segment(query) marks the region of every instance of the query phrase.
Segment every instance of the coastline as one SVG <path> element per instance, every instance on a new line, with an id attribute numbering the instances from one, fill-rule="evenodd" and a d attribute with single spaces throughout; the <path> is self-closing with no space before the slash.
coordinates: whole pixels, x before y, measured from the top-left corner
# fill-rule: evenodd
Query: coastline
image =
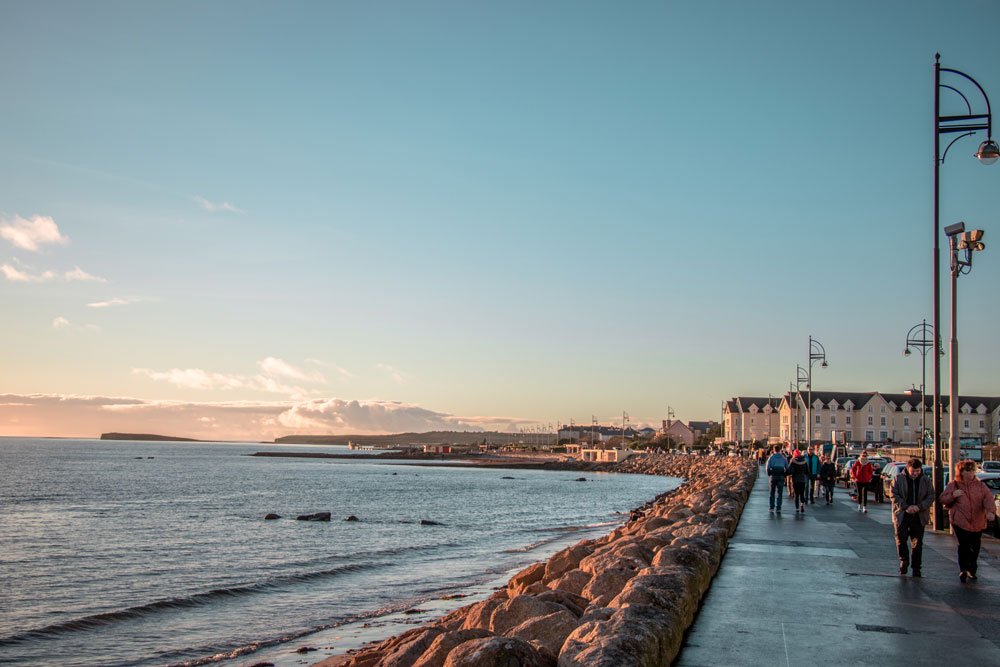
<path id="1" fill-rule="evenodd" d="M 628 522 L 600 538 L 582 540 L 510 577 L 505 586 L 484 600 L 470 604 L 400 634 L 314 662 L 313 667 L 433 665 L 476 665 L 487 655 L 521 660 L 523 664 L 554 665 L 613 665 L 636 661 L 667 665 L 675 656 L 720 563 L 757 475 L 757 467 L 747 460 L 652 454 L 602 467 L 608 472 L 678 476 L 686 480 L 680 487 L 655 497 L 631 513 Z"/>

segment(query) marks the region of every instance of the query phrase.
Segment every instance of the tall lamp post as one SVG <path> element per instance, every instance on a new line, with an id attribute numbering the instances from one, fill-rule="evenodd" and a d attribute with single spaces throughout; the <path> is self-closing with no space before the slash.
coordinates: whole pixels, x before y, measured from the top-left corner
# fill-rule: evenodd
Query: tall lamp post
<path id="1" fill-rule="evenodd" d="M 986 130 L 986 140 L 980 144 L 975 156 L 982 164 L 989 165 L 1000 159 L 1000 148 L 992 137 L 991 110 L 988 97 L 980 84 L 970 76 L 961 71 L 940 66 L 940 54 L 935 54 L 934 75 L 935 79 L 934 100 L 934 152 L 933 239 L 933 334 L 939 337 L 940 327 L 940 263 L 939 178 L 940 168 L 950 147 L 960 138 L 972 135 L 981 130 Z M 941 414 L 941 372 L 939 355 L 934 355 L 933 374 L 933 433 L 935 461 L 933 475 L 935 498 L 943 491 L 943 475 L 940 438 Z M 982 96 L 986 107 L 986 113 L 974 114 L 968 98 L 961 90 L 949 84 L 941 84 L 941 74 L 952 75 L 972 83 Z M 965 102 L 967 114 L 942 116 L 940 112 L 940 100 L 942 88 L 957 94 Z M 940 503 L 935 501 L 934 530 L 943 530 L 945 525 L 943 510 Z M 958 133 L 941 154 L 941 135 Z"/>
<path id="2" fill-rule="evenodd" d="M 957 316 L 957 279 L 959 275 L 970 273 L 972 266 L 973 252 L 981 251 L 986 247 L 981 240 L 984 234 L 982 230 L 965 231 L 964 221 L 945 227 L 945 232 L 949 239 L 951 286 L 951 333 L 949 345 L 950 357 L 950 387 L 949 410 L 950 425 L 949 444 L 949 463 L 952 479 L 956 477 L 960 444 L 959 433 L 959 417 L 960 409 L 959 400 Z"/>
<path id="3" fill-rule="evenodd" d="M 911 327 L 906 336 L 904 353 L 907 357 L 911 355 L 911 347 L 918 348 L 922 356 L 922 383 L 920 389 L 921 411 L 920 434 L 921 460 L 926 464 L 925 438 L 926 428 L 926 359 L 928 350 L 937 347 L 934 340 L 932 327 L 924 319 L 921 323 Z"/>
<path id="4" fill-rule="evenodd" d="M 812 369 L 814 362 L 821 361 L 821 368 L 827 368 L 828 364 L 824 347 L 820 342 L 809 336 L 809 359 L 807 379 L 807 386 L 809 403 L 807 407 L 807 438 L 806 443 L 808 448 L 812 443 L 812 411 L 811 388 L 812 390 L 811 375 Z"/>
<path id="5" fill-rule="evenodd" d="M 798 412 L 798 407 L 801 402 L 801 388 L 803 384 L 808 385 L 808 377 L 807 370 L 796 364 L 796 379 L 794 385 L 796 411 L 793 416 L 793 420 L 795 423 L 795 429 L 794 448 L 798 448 L 798 435 L 799 425 L 797 417 L 801 416 Z"/>

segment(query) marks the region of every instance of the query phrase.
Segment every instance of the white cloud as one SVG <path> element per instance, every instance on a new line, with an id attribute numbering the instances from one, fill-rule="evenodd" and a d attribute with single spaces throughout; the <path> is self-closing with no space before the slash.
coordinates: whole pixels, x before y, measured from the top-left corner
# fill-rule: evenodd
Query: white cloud
<path id="1" fill-rule="evenodd" d="M 58 316 L 52 320 L 52 328 L 59 330 L 68 329 L 81 333 L 88 334 L 94 334 L 99 333 L 102 331 L 100 327 L 94 324 L 74 325 L 66 318 L 61 316 Z"/>
<path id="2" fill-rule="evenodd" d="M 165 371 L 157 371 L 141 368 L 133 368 L 132 373 L 139 375 L 143 375 L 155 381 L 165 382 L 181 388 L 201 390 L 235 390 L 239 389 L 286 395 L 292 397 L 304 396 L 307 392 L 302 388 L 283 384 L 274 378 L 261 375 L 250 376 L 212 372 L 194 368 L 182 369 L 175 368 Z"/>
<path id="3" fill-rule="evenodd" d="M 106 308 L 116 306 L 133 304 L 140 301 L 140 299 L 115 297 L 106 301 L 92 302 L 87 304 L 88 307 L 93 308 Z"/>
<path id="4" fill-rule="evenodd" d="M 2 394 L 0 398 L 0 435 L 94 437 L 104 432 L 156 433 L 209 440 L 219 438 L 244 441 L 270 440 L 288 434 L 377 434 L 439 430 L 482 430 L 467 420 L 414 405 L 379 400 L 363 401 L 336 398 L 304 401 L 273 401 L 195 402 L 146 400 L 138 398 L 41 394 L 27 395 Z"/>
<path id="5" fill-rule="evenodd" d="M 70 325 L 70 321 L 61 316 L 57 316 L 52 322 L 52 327 L 56 329 L 61 329 L 66 327 Z"/>
<path id="6" fill-rule="evenodd" d="M 216 203 L 209 200 L 203 197 L 197 196 L 192 199 L 206 211 L 213 212 L 226 212 L 240 214 L 244 213 L 243 210 L 228 202 L 224 201 Z"/>
<path id="7" fill-rule="evenodd" d="M 317 359 L 306 359 L 307 362 L 332 370 L 338 374 L 342 380 L 349 380 L 354 378 L 357 376 L 347 369 L 340 366 Z"/>
<path id="8" fill-rule="evenodd" d="M 26 219 L 16 214 L 13 219 L 0 219 L 0 236 L 19 248 L 31 251 L 38 251 L 42 245 L 49 244 L 65 245 L 69 242 L 69 238 L 63 235 L 52 217 L 46 216 L 36 216 Z"/>
<path id="9" fill-rule="evenodd" d="M 325 383 L 326 379 L 321 373 L 305 371 L 294 366 L 280 359 L 272 357 L 267 357 L 257 363 L 261 371 L 270 376 L 288 378 L 294 380 L 308 382 Z"/>
<path id="10" fill-rule="evenodd" d="M 91 282 L 108 283 L 107 279 L 90 274 L 76 266 L 73 270 L 65 272 L 64 277 L 67 282 Z"/>
<path id="11" fill-rule="evenodd" d="M 51 271 L 46 271 L 40 274 L 35 274 L 31 273 L 27 270 L 23 271 L 8 264 L 3 264 L 0 268 L 6 280 L 13 282 L 29 282 L 33 283 L 48 282 L 56 279 L 56 274 Z"/>
<path id="12" fill-rule="evenodd" d="M 405 380 L 405 374 L 401 371 L 388 364 L 379 363 L 374 367 L 378 370 L 388 375 L 397 384 L 403 384 Z"/>

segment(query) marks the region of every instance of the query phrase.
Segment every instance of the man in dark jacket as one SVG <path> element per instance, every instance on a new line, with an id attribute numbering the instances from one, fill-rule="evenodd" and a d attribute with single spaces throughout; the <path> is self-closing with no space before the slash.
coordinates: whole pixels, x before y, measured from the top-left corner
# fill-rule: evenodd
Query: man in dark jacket
<path id="1" fill-rule="evenodd" d="M 769 512 L 780 514 L 784 492 L 785 478 L 787 474 L 788 461 L 782 453 L 779 445 L 774 446 L 774 452 L 768 459 L 766 463 L 765 469 L 769 479 Z"/>
<path id="2" fill-rule="evenodd" d="M 923 473 L 922 460 L 915 458 L 911 458 L 905 469 L 896 475 L 891 488 L 892 516 L 900 565 L 900 574 L 905 575 L 912 564 L 912 577 L 921 577 L 922 547 L 924 528 L 930 518 L 930 508 L 934 500 L 934 494 L 931 481 Z M 912 557 L 909 552 L 908 543 L 912 548 Z"/>
<path id="3" fill-rule="evenodd" d="M 809 480 L 807 484 L 806 494 L 810 504 L 815 504 L 815 490 L 819 476 L 819 471 L 821 464 L 820 458 L 818 454 L 814 452 L 813 446 L 807 446 L 807 452 L 805 458 L 808 465 L 809 476 Z"/>
<path id="4" fill-rule="evenodd" d="M 825 455 L 821 457 L 821 464 L 819 472 L 819 480 L 822 485 L 825 499 L 827 505 L 833 504 L 833 492 L 836 484 L 837 474 L 836 465 L 831 461 L 829 457 Z"/>
<path id="5" fill-rule="evenodd" d="M 793 457 L 789 465 L 789 471 L 792 477 L 794 500 L 797 513 L 804 513 L 806 508 L 806 487 L 810 479 L 808 462 L 803 454 L 799 450 L 795 450 Z"/>

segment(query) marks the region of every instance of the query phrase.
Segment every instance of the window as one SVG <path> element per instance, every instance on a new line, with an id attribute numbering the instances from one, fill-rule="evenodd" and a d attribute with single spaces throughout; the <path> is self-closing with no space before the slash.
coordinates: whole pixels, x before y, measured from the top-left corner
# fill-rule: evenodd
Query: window
<path id="1" fill-rule="evenodd" d="M 865 432 L 865 437 L 866 441 L 870 441 L 874 440 L 874 432 L 870 430 L 869 430 Z"/>
<path id="2" fill-rule="evenodd" d="M 885 413 L 885 406 L 883 405 L 884 406 L 880 406 L 880 411 L 881 413 Z"/>
<path id="3" fill-rule="evenodd" d="M 873 418 L 874 417 L 870 416 L 868 418 L 868 424 L 869 426 L 873 425 Z"/>
<path id="4" fill-rule="evenodd" d="M 986 429 L 985 428 L 985 421 L 984 419 L 980 419 L 979 426 L 980 430 Z"/>
<path id="5" fill-rule="evenodd" d="M 968 429 L 969 427 L 969 419 L 964 419 L 964 424 L 963 428 Z M 957 485 L 957 482 L 956 483 Z"/>
<path id="6" fill-rule="evenodd" d="M 886 441 L 887 439 L 887 435 L 888 435 L 886 431 L 880 431 L 880 441 Z"/>
<path id="7" fill-rule="evenodd" d="M 851 415 L 847 415 L 846 418 L 846 423 L 847 425 L 851 425 L 852 423 L 852 417 Z"/>
<path id="8" fill-rule="evenodd" d="M 886 424 L 886 418 L 884 417 L 880 417 L 880 426 L 885 426 Z"/>
<path id="9" fill-rule="evenodd" d="M 906 427 L 910 426 L 909 425 L 909 419 L 908 417 L 904 417 L 903 420 L 903 425 Z"/>
<path id="10" fill-rule="evenodd" d="M 815 415 L 815 424 L 820 424 L 821 422 L 821 416 L 819 415 Z"/>
<path id="11" fill-rule="evenodd" d="M 836 423 L 836 415 L 834 415 L 832 414 L 830 418 L 830 423 L 831 425 L 835 425 Z"/>

